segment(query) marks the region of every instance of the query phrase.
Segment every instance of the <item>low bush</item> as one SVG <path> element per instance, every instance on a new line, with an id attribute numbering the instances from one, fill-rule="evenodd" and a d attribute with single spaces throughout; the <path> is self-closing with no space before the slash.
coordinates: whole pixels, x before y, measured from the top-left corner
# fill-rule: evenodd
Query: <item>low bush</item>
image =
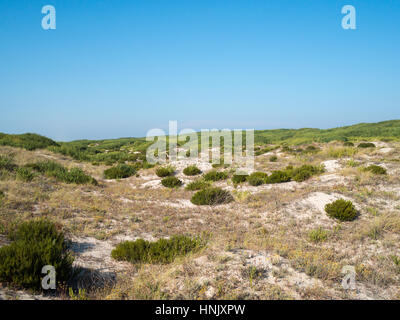
<path id="1" fill-rule="evenodd" d="M 174 236 L 169 239 L 161 239 L 155 242 L 151 242 L 141 239 L 134 241 L 126 241 L 119 244 L 117 246 L 111 253 L 112 258 L 121 261 L 128 261 L 132 263 L 162 263 L 164 264 L 173 262 L 176 257 L 185 255 L 191 252 L 195 252 L 205 245 L 204 241 L 199 238 L 192 238 L 185 236 Z"/>
<path id="2" fill-rule="evenodd" d="M 12 158 L 7 156 L 0 156 L 0 170 L 10 171 L 14 171 L 17 167 L 17 166 L 14 162 Z"/>
<path id="3" fill-rule="evenodd" d="M 258 186 L 266 183 L 266 178 L 267 180 L 268 176 L 266 173 L 262 172 L 255 172 L 251 174 L 247 177 L 247 179 L 248 183 L 253 186 Z"/>
<path id="4" fill-rule="evenodd" d="M 26 165 L 26 168 L 30 168 L 43 174 L 47 176 L 56 178 L 59 181 L 67 183 L 84 184 L 89 184 L 98 185 L 97 181 L 92 177 L 88 175 L 82 170 L 79 168 L 73 168 L 69 170 L 65 168 L 61 165 L 55 162 L 51 161 L 41 162 L 33 163 Z"/>
<path id="5" fill-rule="evenodd" d="M 323 167 L 308 165 L 302 165 L 301 167 L 293 169 L 291 168 L 287 168 L 288 173 L 291 177 L 291 179 L 297 182 L 301 182 L 306 180 L 310 178 L 311 176 L 324 172 L 324 171 Z"/>
<path id="6" fill-rule="evenodd" d="M 358 146 L 358 148 L 374 148 L 376 147 L 375 144 L 371 143 L 360 143 Z"/>
<path id="7" fill-rule="evenodd" d="M 133 167 L 129 165 L 123 164 L 118 164 L 115 166 L 105 170 L 104 173 L 104 177 L 107 179 L 120 179 L 127 178 L 134 175 L 136 173 L 136 169 Z"/>
<path id="8" fill-rule="evenodd" d="M 186 190 L 195 191 L 207 188 L 211 186 L 211 183 L 207 181 L 205 181 L 201 179 L 200 179 L 189 183 L 186 187 Z"/>
<path id="9" fill-rule="evenodd" d="M 177 178 L 173 176 L 169 176 L 162 179 L 161 182 L 164 187 L 172 188 L 176 188 L 181 186 L 182 185 L 182 181 Z"/>
<path id="10" fill-rule="evenodd" d="M 357 216 L 357 211 L 353 205 L 351 201 L 347 201 L 343 199 L 340 199 L 328 204 L 325 206 L 325 210 L 329 217 L 337 219 L 341 221 L 350 221 L 354 220 Z"/>
<path id="11" fill-rule="evenodd" d="M 16 175 L 17 179 L 22 181 L 29 182 L 33 180 L 34 176 L 34 175 L 30 169 L 25 167 L 21 167 L 17 169 L 17 171 Z"/>
<path id="12" fill-rule="evenodd" d="M 68 250 L 67 242 L 65 241 L 63 233 L 58 231 L 54 224 L 46 220 L 35 220 L 22 223 L 18 228 L 10 233 L 11 244 L 0 248 L 0 281 L 14 285 L 37 290 L 41 290 L 41 282 L 44 275 L 41 273 L 43 266 L 50 265 L 54 267 L 56 272 L 56 279 L 58 283 L 62 283 L 68 280 L 71 274 L 73 259 Z"/>
<path id="13" fill-rule="evenodd" d="M 247 181 L 247 177 L 250 176 L 246 173 L 242 173 L 244 174 L 236 174 L 232 176 L 232 182 L 235 184 L 239 184 Z"/>
<path id="14" fill-rule="evenodd" d="M 227 179 L 228 175 L 226 172 L 222 171 L 220 171 L 212 170 L 204 175 L 204 180 L 209 181 L 218 181 Z"/>
<path id="15" fill-rule="evenodd" d="M 269 160 L 271 162 L 276 162 L 278 159 L 278 157 L 274 155 L 270 157 Z"/>
<path id="16" fill-rule="evenodd" d="M 369 171 L 373 173 L 374 174 L 378 174 L 383 175 L 387 174 L 387 170 L 384 168 L 380 166 L 376 165 L 371 165 L 369 166 L 364 169 L 365 171 Z"/>
<path id="17" fill-rule="evenodd" d="M 281 183 L 288 182 L 292 179 L 291 178 L 290 174 L 286 171 L 282 171 L 278 170 L 279 171 L 273 171 L 270 176 L 269 175 L 266 179 L 266 183 L 268 184 Z"/>
<path id="18" fill-rule="evenodd" d="M 354 143 L 349 141 L 347 141 L 343 143 L 343 146 L 348 147 L 354 147 Z"/>
<path id="19" fill-rule="evenodd" d="M 194 176 L 200 174 L 201 174 L 201 170 L 196 166 L 195 165 L 191 165 L 191 166 L 186 167 L 183 171 L 184 174 L 188 176 Z"/>
<path id="20" fill-rule="evenodd" d="M 229 192 L 224 190 L 220 188 L 206 188 L 195 193 L 191 199 L 191 202 L 196 205 L 215 205 L 227 203 L 228 203 L 234 200 L 232 196 Z"/>
<path id="21" fill-rule="evenodd" d="M 160 167 L 156 169 L 156 175 L 159 177 L 163 177 L 172 176 L 174 174 L 175 170 L 176 169 L 171 166 L 167 166 L 163 167 Z"/>

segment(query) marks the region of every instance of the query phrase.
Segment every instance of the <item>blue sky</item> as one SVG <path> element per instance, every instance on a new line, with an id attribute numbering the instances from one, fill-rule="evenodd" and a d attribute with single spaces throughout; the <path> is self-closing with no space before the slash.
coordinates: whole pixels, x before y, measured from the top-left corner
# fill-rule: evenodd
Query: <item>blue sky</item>
<path id="1" fill-rule="evenodd" d="M 183 1 L 125 0 L 92 1 L 86 0 L 0 0 L 0 132 L 14 133 L 35 132 L 60 140 L 107 138 L 143 136 L 152 128 L 168 129 L 168 120 L 177 120 L 179 128 L 208 129 L 217 128 L 244 129 L 248 128 L 263 129 L 312 127 L 327 128 L 363 122 L 373 122 L 400 118 L 400 2 L 392 0 L 359 1 L 309 0 L 189 0 Z M 354 5 L 357 13 L 357 30 L 344 30 L 341 26 L 341 7 L 347 4 Z M 41 7 L 48 4 L 56 8 L 57 29 L 45 31 L 41 27 Z"/>

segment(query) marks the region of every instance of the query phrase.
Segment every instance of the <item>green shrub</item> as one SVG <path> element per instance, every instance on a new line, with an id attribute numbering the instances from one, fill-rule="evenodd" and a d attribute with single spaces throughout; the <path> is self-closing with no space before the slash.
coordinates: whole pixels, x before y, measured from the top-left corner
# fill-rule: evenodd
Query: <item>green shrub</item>
<path id="1" fill-rule="evenodd" d="M 200 174 L 201 174 L 201 170 L 196 166 L 195 165 L 191 165 L 191 166 L 186 167 L 183 171 L 184 174 L 188 176 L 194 176 Z"/>
<path id="2" fill-rule="evenodd" d="M 244 174 L 236 174 L 232 176 L 232 182 L 235 184 L 239 184 L 247 181 L 247 179 L 249 175 L 246 173 L 242 173 Z"/>
<path id="3" fill-rule="evenodd" d="M 27 164 L 25 168 L 30 168 L 43 174 L 47 176 L 56 178 L 59 181 L 67 183 L 84 184 L 89 184 L 98 185 L 97 181 L 92 177 L 84 173 L 84 171 L 79 168 L 73 168 L 69 170 L 65 168 L 61 165 L 55 162 L 49 161 L 41 162 Z"/>
<path id="4" fill-rule="evenodd" d="M 360 143 L 358 146 L 358 148 L 374 148 L 376 147 L 375 144 L 371 143 Z"/>
<path id="5" fill-rule="evenodd" d="M 347 201 L 343 199 L 339 199 L 325 206 L 325 210 L 329 217 L 339 219 L 337 220 L 344 221 L 350 221 L 354 220 L 357 216 L 357 212 L 351 201 Z"/>
<path id="6" fill-rule="evenodd" d="M 167 166 L 163 167 L 160 167 L 156 169 L 156 175 L 159 177 L 163 177 L 172 176 L 174 174 L 175 170 L 176 169 L 171 166 Z"/>
<path id="7" fill-rule="evenodd" d="M 51 146 L 58 146 L 58 144 L 52 140 L 43 136 L 38 135 L 30 133 L 22 134 L 16 134 L 12 135 L 0 133 L 0 145 L 6 145 L 14 147 L 19 147 L 24 148 L 28 150 L 42 149 Z"/>
<path id="8" fill-rule="evenodd" d="M 205 181 L 201 179 L 200 179 L 189 183 L 186 187 L 186 190 L 195 191 L 207 188 L 211 186 L 211 183 L 207 181 Z"/>
<path id="9" fill-rule="evenodd" d="M 12 158 L 7 156 L 0 156 L 0 170 L 10 171 L 10 172 L 15 170 L 17 167 L 18 166 L 14 164 L 14 162 Z"/>
<path id="10" fill-rule="evenodd" d="M 17 169 L 17 173 L 16 174 L 17 179 L 27 182 L 33 181 L 34 175 L 30 169 L 25 167 L 21 167 Z"/>
<path id="11" fill-rule="evenodd" d="M 247 177 L 247 179 L 248 183 L 253 186 L 258 186 L 266 183 L 266 178 L 267 180 L 268 176 L 266 173 L 262 172 L 255 172 L 251 174 Z"/>
<path id="12" fill-rule="evenodd" d="M 288 182 L 292 179 L 291 178 L 290 174 L 286 171 L 281 171 L 277 170 L 279 171 L 273 171 L 270 176 L 266 179 L 266 183 L 271 184 Z"/>
<path id="13" fill-rule="evenodd" d="M 134 175 L 136 173 L 136 169 L 133 167 L 129 165 L 123 164 L 117 164 L 117 165 L 104 171 L 104 175 L 106 179 L 120 179 L 127 178 Z"/>
<path id="14" fill-rule="evenodd" d="M 40 290 L 41 286 L 41 281 L 44 276 L 41 272 L 44 265 L 50 265 L 54 267 L 56 271 L 56 279 L 58 283 L 62 283 L 68 280 L 71 274 L 73 258 L 69 255 L 67 244 L 62 233 L 57 230 L 54 224 L 46 220 L 23 222 L 17 229 L 11 232 L 10 237 L 12 244 L 0 247 L 0 282 L 4 282 L 15 285 L 36 290 Z"/>
<path id="15" fill-rule="evenodd" d="M 220 188 L 206 188 L 195 193 L 191 199 L 191 202 L 196 205 L 216 205 L 226 203 L 233 201 L 233 197 L 232 196 L 229 192 L 224 190 Z"/>
<path id="16" fill-rule="evenodd" d="M 320 167 L 309 165 L 302 165 L 301 167 L 293 169 L 292 168 L 288 168 L 286 169 L 290 175 L 293 180 L 297 182 L 301 182 L 306 180 L 310 178 L 312 176 L 321 173 L 325 170 L 321 167 Z"/>
<path id="17" fill-rule="evenodd" d="M 169 188 L 176 188 L 181 186 L 182 185 L 182 181 L 177 178 L 173 176 L 168 176 L 170 177 L 166 177 L 161 180 L 162 185 Z"/>
<path id="18" fill-rule="evenodd" d="M 176 257 L 185 255 L 191 252 L 195 252 L 205 245 L 204 241 L 199 238 L 192 238 L 185 236 L 174 236 L 169 239 L 161 239 L 155 242 L 151 242 L 141 239 L 134 241 L 126 241 L 119 244 L 117 246 L 111 253 L 112 258 L 121 261 L 128 261 L 132 263 L 172 263 Z"/>
<path id="19" fill-rule="evenodd" d="M 228 175 L 226 172 L 222 171 L 220 171 L 212 170 L 204 175 L 204 180 L 209 181 L 218 181 L 227 179 Z"/>
<path id="20" fill-rule="evenodd" d="M 328 231 L 325 230 L 321 228 L 320 228 L 312 230 L 308 234 L 309 240 L 312 242 L 322 242 L 327 240 L 328 236 Z"/>
<path id="21" fill-rule="evenodd" d="M 373 173 L 374 174 L 378 174 L 383 175 L 387 174 L 387 170 L 384 168 L 380 166 L 376 165 L 371 165 L 369 166 L 364 169 L 365 171 L 369 171 Z"/>
<path id="22" fill-rule="evenodd" d="M 352 142 L 347 141 L 343 143 L 343 146 L 348 147 L 354 147 L 354 143 Z"/>
<path id="23" fill-rule="evenodd" d="M 269 160 L 271 162 L 276 162 L 278 159 L 279 158 L 275 155 L 274 155 L 270 157 Z"/>

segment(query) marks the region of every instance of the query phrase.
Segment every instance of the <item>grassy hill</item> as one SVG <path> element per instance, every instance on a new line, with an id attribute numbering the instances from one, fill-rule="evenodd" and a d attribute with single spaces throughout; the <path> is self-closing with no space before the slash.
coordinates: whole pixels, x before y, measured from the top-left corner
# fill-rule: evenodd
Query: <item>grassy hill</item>
<path id="1" fill-rule="evenodd" d="M 35 134 L 30 133 L 18 135 L 12 135 L 0 133 L 0 145 L 5 145 L 24 148 L 30 150 L 46 148 L 54 152 L 69 156 L 77 160 L 98 163 L 105 163 L 110 165 L 117 162 L 145 160 L 145 150 L 154 142 L 147 142 L 145 138 L 127 138 L 100 140 L 78 140 L 70 142 L 56 142 L 48 138 Z M 255 131 L 255 145 L 274 144 L 279 144 L 296 145 L 314 142 L 344 141 L 377 140 L 387 141 L 400 139 L 400 120 L 391 120 L 377 123 L 362 123 L 350 126 L 327 129 L 317 129 L 313 128 L 262 130 Z"/>

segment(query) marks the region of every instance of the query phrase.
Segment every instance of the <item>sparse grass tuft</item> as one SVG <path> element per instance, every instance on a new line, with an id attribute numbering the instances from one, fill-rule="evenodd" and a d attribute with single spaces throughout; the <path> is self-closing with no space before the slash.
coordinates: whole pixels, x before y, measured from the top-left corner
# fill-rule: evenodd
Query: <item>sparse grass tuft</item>
<path id="1" fill-rule="evenodd" d="M 17 171 L 16 175 L 17 179 L 25 182 L 29 182 L 33 180 L 34 176 L 34 175 L 30 169 L 25 167 L 21 167 L 17 169 Z"/>
<path id="2" fill-rule="evenodd" d="M 328 237 L 328 231 L 325 230 L 321 228 L 316 229 L 312 230 L 308 233 L 309 242 L 310 241 L 316 243 L 326 241 Z"/>

